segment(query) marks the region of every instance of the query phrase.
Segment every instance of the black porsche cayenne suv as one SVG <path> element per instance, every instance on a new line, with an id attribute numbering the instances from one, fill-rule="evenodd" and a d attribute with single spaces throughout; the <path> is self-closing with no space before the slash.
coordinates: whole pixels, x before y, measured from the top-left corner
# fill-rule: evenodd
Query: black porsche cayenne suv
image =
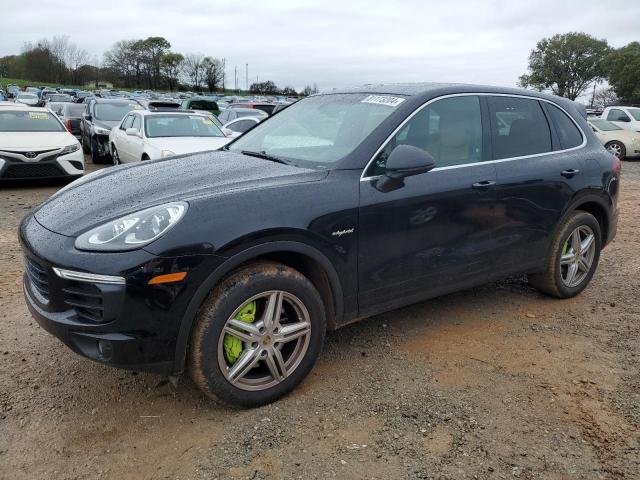
<path id="1" fill-rule="evenodd" d="M 600 145 L 574 102 L 524 90 L 462 85 L 425 84 L 376 86 L 312 96 L 293 105 L 255 127 L 222 150 L 110 168 L 88 175 L 61 190 L 24 219 L 19 229 L 26 260 L 24 291 L 28 306 L 40 325 L 82 356 L 115 366 L 175 375 L 187 370 L 202 391 L 237 406 L 257 406 L 274 400 L 293 389 L 308 374 L 320 352 L 326 331 L 377 313 L 514 274 L 527 274 L 532 286 L 559 299 L 574 296 L 588 285 L 597 266 L 601 250 L 616 234 L 620 162 Z"/>

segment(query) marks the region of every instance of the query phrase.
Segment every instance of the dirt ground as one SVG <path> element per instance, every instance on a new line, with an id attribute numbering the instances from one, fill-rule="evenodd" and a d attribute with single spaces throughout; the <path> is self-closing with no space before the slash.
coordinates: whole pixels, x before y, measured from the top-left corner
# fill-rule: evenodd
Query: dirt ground
<path id="1" fill-rule="evenodd" d="M 604 251 L 594 281 L 580 297 L 563 301 L 547 298 L 533 290 L 519 277 L 446 296 L 366 320 L 330 334 L 317 366 L 297 391 L 273 405 L 249 411 L 234 410 L 206 399 L 183 377 L 176 388 L 159 376 L 117 370 L 82 359 L 38 327 L 29 315 L 21 293 L 22 258 L 16 235 L 18 223 L 27 212 L 61 186 L 44 185 L 0 187 L 0 479 L 346 479 L 483 478 L 559 479 L 640 478 L 640 185 L 640 162 L 624 162 L 620 225 L 616 241 Z"/>

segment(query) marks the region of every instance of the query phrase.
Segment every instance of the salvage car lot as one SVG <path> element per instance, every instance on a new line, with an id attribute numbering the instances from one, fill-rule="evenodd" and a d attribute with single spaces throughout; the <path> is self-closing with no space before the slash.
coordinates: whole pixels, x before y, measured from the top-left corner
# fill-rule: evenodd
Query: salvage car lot
<path id="1" fill-rule="evenodd" d="M 624 162 L 620 222 L 616 241 L 604 250 L 594 281 L 579 297 L 563 301 L 543 297 L 518 278 L 472 289 L 368 319 L 329 335 L 318 364 L 301 387 L 277 403 L 250 411 L 237 411 L 205 399 L 188 380 L 181 380 L 176 388 L 160 377 L 117 370 L 81 359 L 37 326 L 26 309 L 21 291 L 22 255 L 15 235 L 23 215 L 61 187 L 49 184 L 14 185 L 0 189 L 0 279 L 0 359 L 0 478 L 437 478 L 441 475 L 450 478 L 633 478 L 639 470 L 640 370 L 638 366 L 640 322 L 638 241 L 640 194 L 640 162 Z"/>

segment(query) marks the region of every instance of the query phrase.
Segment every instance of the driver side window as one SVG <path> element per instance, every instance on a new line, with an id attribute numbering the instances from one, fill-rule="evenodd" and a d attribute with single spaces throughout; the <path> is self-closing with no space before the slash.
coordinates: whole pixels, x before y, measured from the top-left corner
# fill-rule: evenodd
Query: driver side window
<path id="1" fill-rule="evenodd" d="M 414 115 L 387 143 L 377 156 L 366 175 L 371 176 L 381 175 L 385 173 L 387 159 L 394 148 L 399 145 L 410 145 L 425 150 L 436 160 L 436 167 L 441 167 L 459 165 L 482 161 L 482 127 L 480 102 L 478 96 L 462 96 L 442 99 L 435 102 L 424 108 Z"/>

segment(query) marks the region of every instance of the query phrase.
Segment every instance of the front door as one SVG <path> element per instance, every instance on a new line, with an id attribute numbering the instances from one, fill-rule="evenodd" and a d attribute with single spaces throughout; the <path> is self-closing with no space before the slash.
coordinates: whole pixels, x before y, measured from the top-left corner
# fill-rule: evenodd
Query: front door
<path id="1" fill-rule="evenodd" d="M 494 163 L 485 163 L 487 146 L 483 135 L 481 102 L 478 96 L 468 95 L 441 99 L 422 108 L 402 126 L 379 153 L 360 182 L 359 243 L 358 267 L 360 314 L 365 315 L 371 312 L 387 309 L 458 288 L 478 279 L 491 270 L 495 247 L 493 240 L 496 172 Z M 376 187 L 379 176 L 383 175 L 387 156 L 398 144 L 407 144 L 424 149 L 436 159 L 436 168 L 428 173 L 406 178 L 402 187 L 382 193 Z"/>

